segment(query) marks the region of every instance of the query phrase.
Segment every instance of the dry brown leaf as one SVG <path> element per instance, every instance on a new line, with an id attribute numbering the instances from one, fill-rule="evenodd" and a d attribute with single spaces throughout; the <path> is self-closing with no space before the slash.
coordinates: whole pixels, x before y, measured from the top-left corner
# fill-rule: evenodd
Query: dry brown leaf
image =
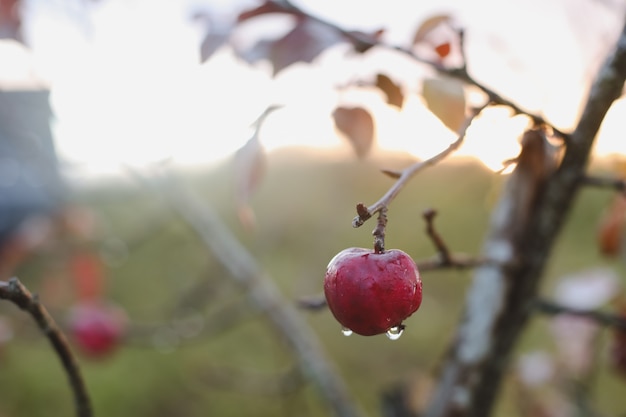
<path id="1" fill-rule="evenodd" d="M 401 109 L 404 101 L 404 96 L 402 91 L 400 87 L 395 83 L 387 76 L 383 74 L 377 74 L 376 81 L 376 87 L 383 91 L 386 96 L 386 102 L 391 105 Z"/>
<path id="2" fill-rule="evenodd" d="M 358 158 L 364 158 L 369 152 L 372 146 L 374 137 L 374 124 L 373 119 L 368 111 L 360 107 L 337 107 L 333 113 L 334 122 L 338 130 L 344 134 L 350 142 Z"/>
<path id="3" fill-rule="evenodd" d="M 464 123 L 466 118 L 466 110 L 465 91 L 461 82 L 450 78 L 430 78 L 423 81 L 423 86 L 422 95 L 429 110 L 434 114 L 450 129 L 457 133 Z"/>
<path id="4" fill-rule="evenodd" d="M 435 15 L 427 19 L 421 23 L 416 32 L 413 39 L 413 45 L 418 43 L 424 41 L 428 34 L 435 28 L 441 24 L 446 23 L 451 21 L 451 16 L 447 14 L 438 14 L 440 15 Z"/>

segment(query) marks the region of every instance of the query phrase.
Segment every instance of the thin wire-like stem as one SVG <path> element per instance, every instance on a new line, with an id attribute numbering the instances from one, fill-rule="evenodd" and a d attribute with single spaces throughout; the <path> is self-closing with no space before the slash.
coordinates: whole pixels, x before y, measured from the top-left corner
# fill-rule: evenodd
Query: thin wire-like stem
<path id="1" fill-rule="evenodd" d="M 614 328 L 622 331 L 626 331 L 626 317 L 612 313 L 596 310 L 581 309 L 562 305 L 552 301 L 544 299 L 537 299 L 532 302 L 532 307 L 538 312 L 545 315 L 569 315 L 588 319 L 600 325 Z"/>
<path id="2" fill-rule="evenodd" d="M 597 177 L 590 176 L 586 176 L 582 178 L 582 185 L 597 187 L 602 188 L 607 188 L 622 192 L 626 192 L 626 181 L 621 178 Z"/>
<path id="3" fill-rule="evenodd" d="M 397 180 L 378 201 L 368 207 L 361 204 L 357 207 L 357 216 L 353 219 L 352 224 L 355 228 L 359 227 L 372 216 L 377 213 L 382 209 L 388 207 L 411 178 L 424 169 L 435 165 L 447 157 L 459 148 L 463 142 L 467 131 L 473 120 L 491 103 L 487 103 L 473 111 L 471 116 L 466 118 L 465 122 L 461 128 L 457 139 L 446 148 L 439 153 L 428 159 L 413 164 L 401 171 Z"/>
<path id="4" fill-rule="evenodd" d="M 92 413 L 91 402 L 77 361 L 71 350 L 67 339 L 55 321 L 45 308 L 39 301 L 37 296 L 32 294 L 17 278 L 11 278 L 8 282 L 0 281 L 0 299 L 4 299 L 12 302 L 21 309 L 29 313 L 33 318 L 40 329 L 48 339 L 61 362 L 67 376 L 75 398 L 76 415 L 79 417 L 92 417 Z"/>

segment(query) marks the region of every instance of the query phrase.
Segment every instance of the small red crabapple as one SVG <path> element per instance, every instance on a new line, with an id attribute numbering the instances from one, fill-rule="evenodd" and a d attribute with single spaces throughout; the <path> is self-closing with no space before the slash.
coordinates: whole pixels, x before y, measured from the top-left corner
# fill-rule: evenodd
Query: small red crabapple
<path id="1" fill-rule="evenodd" d="M 397 339 L 404 327 L 401 323 L 419 308 L 422 300 L 422 282 L 416 264 L 410 256 L 401 250 L 393 249 L 378 253 L 370 249 L 358 248 L 348 248 L 338 253 L 328 264 L 324 281 L 324 293 L 331 312 L 344 329 L 344 334 L 356 333 L 365 336 L 386 333 L 389 338 Z"/>
<path id="2" fill-rule="evenodd" d="M 109 355 L 118 347 L 125 332 L 126 322 L 126 317 L 123 311 L 118 307 L 99 301 L 80 302 L 70 310 L 69 325 L 70 335 L 78 346 L 81 352 L 87 356 L 94 358 L 100 358 Z"/>

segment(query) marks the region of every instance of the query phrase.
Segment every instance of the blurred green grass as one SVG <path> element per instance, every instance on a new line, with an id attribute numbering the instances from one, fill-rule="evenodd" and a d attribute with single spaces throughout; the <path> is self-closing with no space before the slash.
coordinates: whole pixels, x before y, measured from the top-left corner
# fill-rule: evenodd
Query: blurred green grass
<path id="1" fill-rule="evenodd" d="M 288 301 L 321 292 L 325 266 L 335 253 L 348 246 L 371 246 L 371 222 L 356 230 L 351 227 L 356 202 L 373 203 L 394 181 L 379 172 L 381 168 L 400 169 L 413 161 L 404 155 L 382 155 L 362 161 L 328 158 L 300 150 L 276 152 L 270 158 L 267 175 L 252 199 L 258 227 L 251 233 L 239 226 L 232 201 L 232 168 L 228 160 L 208 171 L 184 172 L 184 179 L 218 211 L 223 219 L 275 281 Z M 329 415 L 310 385 L 286 396 L 256 394 L 210 380 L 211 369 L 235 368 L 267 376 L 293 367 L 293 358 L 280 337 L 259 317 L 250 316 L 241 323 L 213 337 L 203 335 L 186 340 L 166 334 L 137 337 L 105 361 L 81 360 L 97 416 L 227 416 Z M 95 209 L 102 226 L 103 242 L 127 242 L 128 252 L 109 248 L 108 293 L 111 299 L 125 308 L 132 321 L 143 323 L 201 314 L 210 322 L 213 314 L 242 298 L 224 270 L 189 230 L 153 193 L 133 186 L 111 183 L 78 192 L 75 202 Z M 380 394 L 399 381 L 416 379 L 435 370 L 457 325 L 472 272 L 451 270 L 423 273 L 425 296 L 421 309 L 406 321 L 407 330 L 397 343 L 383 337 L 344 337 L 328 311 L 302 313 L 347 382 L 353 396 L 370 415 L 380 415 Z M 503 179 L 472 161 L 456 161 L 429 168 L 410 182 L 390 207 L 386 246 L 403 249 L 417 260 L 433 256 L 434 250 L 424 231 L 422 211 L 430 207 L 439 211 L 436 226 L 452 250 L 477 255 Z M 0 417 L 72 415 L 72 399 L 63 374 L 47 342 L 34 331 L 20 331 L 0 356 Z M 615 267 L 623 278 L 623 261 L 608 261 L 599 255 L 594 242 L 597 221 L 612 195 L 606 190 L 584 189 L 555 248 L 542 290 L 549 295 L 556 278 L 595 266 Z M 602 364 L 597 376 L 600 387 L 594 391 L 601 411 L 610 416 L 625 412 L 626 404 L 619 394 L 625 387 Z M 537 318 L 526 331 L 517 351 L 552 349 L 545 319 Z M 19 277 L 34 290 L 44 285 L 47 257 L 23 266 Z M 495 415 L 518 415 L 509 383 Z M 69 299 L 65 304 L 53 305 L 55 313 L 61 320 Z M 19 326 L 32 326 L 28 320 L 20 319 Z M 21 313 L 3 306 L 14 317 Z"/>

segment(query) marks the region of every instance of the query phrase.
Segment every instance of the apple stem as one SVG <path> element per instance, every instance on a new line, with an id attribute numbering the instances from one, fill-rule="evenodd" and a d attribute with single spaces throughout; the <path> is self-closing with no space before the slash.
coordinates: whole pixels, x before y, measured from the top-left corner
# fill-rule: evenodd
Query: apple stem
<path id="1" fill-rule="evenodd" d="M 377 224 L 372 233 L 374 237 L 374 249 L 375 253 L 384 253 L 385 247 L 385 233 L 387 221 L 387 207 L 385 206 L 380 209 L 377 221 Z"/>

